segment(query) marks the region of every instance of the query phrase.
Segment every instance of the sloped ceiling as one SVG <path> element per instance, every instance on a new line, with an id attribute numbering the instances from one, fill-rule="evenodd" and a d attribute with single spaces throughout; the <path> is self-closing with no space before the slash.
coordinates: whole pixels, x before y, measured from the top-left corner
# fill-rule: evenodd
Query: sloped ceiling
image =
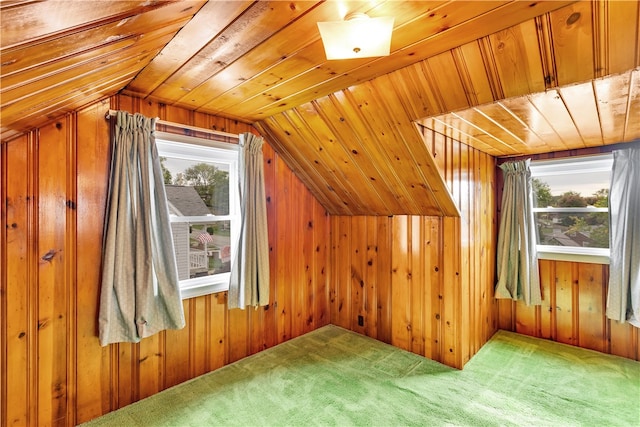
<path id="1" fill-rule="evenodd" d="M 263 132 L 330 213 L 387 215 L 394 214 L 457 214 L 455 208 L 415 127 L 422 126 L 445 133 L 498 157 L 626 141 L 640 137 L 637 121 L 640 9 L 636 1 L 376 1 L 372 2 L 304 1 L 55 1 L 5 0 L 0 3 L 2 24 L 0 109 L 2 142 L 66 113 L 119 92 L 251 123 Z M 396 17 L 390 57 L 332 61 L 326 61 L 316 22 L 341 19 L 346 11 Z"/>

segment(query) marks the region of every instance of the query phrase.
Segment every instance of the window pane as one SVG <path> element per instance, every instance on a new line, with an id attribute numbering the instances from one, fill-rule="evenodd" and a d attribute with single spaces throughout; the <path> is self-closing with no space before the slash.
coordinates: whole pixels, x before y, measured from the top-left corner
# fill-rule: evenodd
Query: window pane
<path id="1" fill-rule="evenodd" d="M 175 222 L 171 223 L 178 270 L 179 280 L 184 280 L 230 272 L 231 243 L 231 221 L 213 221 L 204 223 Z"/>
<path id="2" fill-rule="evenodd" d="M 608 207 L 608 192 L 612 162 L 612 156 L 608 154 L 588 158 L 535 162 L 531 164 L 532 180 L 534 192 L 534 206 L 539 207 L 584 207 L 588 206 L 603 207 Z"/>
<path id="3" fill-rule="evenodd" d="M 608 191 L 613 160 L 611 153 L 600 155 L 536 161 L 530 164 L 534 194 L 534 213 L 537 229 L 538 245 L 542 246 L 544 252 L 552 252 L 557 249 L 559 253 L 592 254 L 609 247 L 609 234 Z"/>
<path id="4" fill-rule="evenodd" d="M 162 157 L 161 162 L 168 199 L 170 203 L 170 213 L 179 216 L 200 216 L 209 214 L 218 215 L 229 215 L 230 211 L 229 195 L 229 165 L 223 163 L 207 162 L 169 157 Z"/>
<path id="5" fill-rule="evenodd" d="M 239 211 L 239 197 L 237 184 L 238 146 L 234 144 L 203 140 L 184 135 L 167 134 L 160 132 L 156 141 L 162 169 L 170 215 L 176 260 L 182 295 L 186 298 L 227 290 L 230 276 L 230 264 L 238 237 Z"/>
<path id="6" fill-rule="evenodd" d="M 535 212 L 535 218 L 538 234 L 538 244 L 542 245 L 605 248 L 609 248 L 609 237 L 608 216 L 608 212 L 595 212 L 591 213 L 581 212 Z"/>

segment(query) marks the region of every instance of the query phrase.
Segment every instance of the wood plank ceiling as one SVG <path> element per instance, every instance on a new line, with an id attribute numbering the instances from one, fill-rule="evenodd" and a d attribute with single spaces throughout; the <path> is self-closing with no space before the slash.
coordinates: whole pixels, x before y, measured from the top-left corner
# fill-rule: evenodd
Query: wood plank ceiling
<path id="1" fill-rule="evenodd" d="M 458 214 L 415 125 L 444 133 L 495 156 L 518 155 L 634 140 L 640 137 L 639 36 L 640 8 L 637 1 L 354 1 L 350 2 L 326 1 L 57 1 L 1 0 L 0 9 L 2 24 L 0 44 L 1 68 L 0 92 L 1 134 L 3 142 L 76 109 L 120 92 L 154 101 L 251 123 L 272 139 L 275 147 L 331 214 Z M 326 61 L 316 22 L 341 19 L 346 12 L 366 12 L 371 16 L 394 16 L 395 24 L 390 57 Z"/>

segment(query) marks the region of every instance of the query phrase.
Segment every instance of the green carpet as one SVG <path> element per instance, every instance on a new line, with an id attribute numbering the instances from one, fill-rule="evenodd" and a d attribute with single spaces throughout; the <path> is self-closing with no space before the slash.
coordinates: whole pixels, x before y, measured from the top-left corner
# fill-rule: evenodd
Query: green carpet
<path id="1" fill-rule="evenodd" d="M 502 331 L 498 332 L 460 372 L 422 357 L 334 326 L 327 326 L 202 376 L 92 421 L 86 426 L 329 426 L 410 426 L 640 426 L 640 363 L 626 359 Z"/>

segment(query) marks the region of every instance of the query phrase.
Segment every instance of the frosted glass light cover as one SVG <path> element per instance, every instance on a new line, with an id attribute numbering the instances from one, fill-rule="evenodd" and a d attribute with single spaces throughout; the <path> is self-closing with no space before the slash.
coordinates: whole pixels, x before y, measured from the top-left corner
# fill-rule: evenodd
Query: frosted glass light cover
<path id="1" fill-rule="evenodd" d="M 359 18 L 342 21 L 318 22 L 318 26 L 328 60 L 362 58 L 384 56 L 388 56 L 390 52 L 390 45 L 394 21 L 394 17 L 382 17 L 370 18 L 365 16 L 365 18 Z"/>

